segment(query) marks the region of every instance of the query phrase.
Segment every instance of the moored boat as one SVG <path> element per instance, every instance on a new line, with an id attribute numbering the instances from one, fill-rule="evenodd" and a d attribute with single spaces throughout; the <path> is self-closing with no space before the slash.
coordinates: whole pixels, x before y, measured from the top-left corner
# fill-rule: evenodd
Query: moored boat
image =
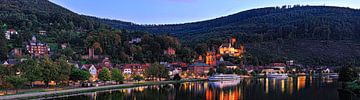
<path id="1" fill-rule="evenodd" d="M 288 74 L 286 73 L 268 73 L 266 76 L 269 78 L 287 78 L 288 76 Z"/>
<path id="2" fill-rule="evenodd" d="M 208 80 L 213 81 L 227 81 L 236 80 L 240 80 L 241 79 L 240 76 L 239 76 L 235 74 L 219 74 L 212 76 L 208 78 Z"/>

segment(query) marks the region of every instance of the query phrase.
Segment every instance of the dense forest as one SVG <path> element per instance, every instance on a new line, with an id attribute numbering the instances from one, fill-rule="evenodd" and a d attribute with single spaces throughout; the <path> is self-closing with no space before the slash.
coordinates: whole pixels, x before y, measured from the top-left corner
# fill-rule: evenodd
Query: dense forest
<path id="1" fill-rule="evenodd" d="M 293 6 L 271 7 L 248 10 L 231 15 L 222 17 L 216 19 L 190 23 L 166 25 L 140 25 L 128 22 L 104 19 L 77 14 L 46 0 L 0 0 L 0 23 L 2 32 L 8 29 L 16 29 L 20 34 L 15 36 L 10 40 L 4 40 L 2 35 L 0 43 L 1 45 L 0 55 L 5 58 L 7 52 L 13 48 L 24 48 L 24 44 L 35 34 L 41 41 L 49 43 L 55 58 L 61 55 L 67 55 L 76 60 L 87 53 L 87 49 L 94 46 L 99 46 L 105 51 L 101 54 L 111 56 L 115 62 L 123 63 L 128 62 L 151 62 L 169 60 L 183 61 L 190 62 L 195 55 L 204 55 L 205 51 L 211 48 L 216 48 L 224 42 L 230 37 L 237 37 L 239 43 L 244 43 L 247 52 L 244 57 L 245 64 L 262 65 L 274 62 L 289 60 L 295 60 L 301 63 L 313 65 L 338 65 L 350 63 L 360 65 L 360 47 L 360 27 L 360 10 L 340 7 L 318 6 Z M 168 47 L 174 48 L 177 52 L 177 56 L 170 59 L 161 53 Z M 130 39 L 140 37 L 145 41 L 137 44 L 129 44 Z M 70 48 L 64 50 L 60 49 L 60 44 L 68 44 Z M 37 34 L 40 31 L 47 31 L 48 34 L 44 36 Z"/>
<path id="2" fill-rule="evenodd" d="M 47 43 L 51 49 L 51 59 L 57 59 L 62 56 L 66 56 L 68 60 L 77 61 L 82 61 L 82 63 L 97 63 L 98 61 L 85 60 L 81 59 L 81 55 L 88 55 L 88 48 L 96 48 L 101 50 L 97 50 L 96 55 L 102 55 L 111 59 L 115 63 L 148 63 L 164 61 L 181 61 L 190 62 L 194 55 L 194 52 L 190 49 L 181 45 L 180 41 L 176 38 L 164 35 L 153 35 L 148 33 L 137 31 L 130 31 L 114 29 L 113 28 L 94 19 L 88 16 L 80 15 L 72 12 L 47 0 L 0 0 L 0 29 L 1 33 L 5 33 L 6 30 L 10 29 L 14 29 L 20 34 L 12 34 L 10 40 L 5 39 L 4 34 L 0 34 L 0 46 L 1 44 L 0 53 L 0 60 L 3 61 L 10 57 L 9 52 L 14 48 L 22 48 L 23 53 L 27 54 L 25 48 L 27 42 L 35 35 L 39 41 Z M 163 51 L 169 48 L 172 48 L 178 52 L 176 57 L 165 55 Z M 135 38 L 141 38 L 141 42 L 132 44 L 128 42 Z M 45 31 L 48 33 L 44 35 L 39 34 L 39 31 Z M 60 46 L 63 44 L 67 45 L 67 48 L 63 49 Z"/>
<path id="3" fill-rule="evenodd" d="M 271 7 L 248 10 L 231 15 L 211 20 L 183 24 L 161 25 L 138 25 L 133 23 L 111 20 L 102 19 L 100 22 L 107 23 L 107 24 L 120 29 L 135 30 L 141 30 L 156 34 L 169 34 L 176 37 L 193 46 L 197 47 L 201 44 L 205 43 L 209 46 L 217 46 L 228 37 L 235 36 L 239 38 L 240 42 L 245 43 L 250 58 L 255 63 L 264 64 L 264 63 L 294 59 L 302 63 L 320 65 L 335 65 L 351 63 L 359 64 L 360 54 L 359 48 L 360 28 L 360 10 L 340 7 L 320 6 L 304 6 L 297 5 L 293 6 Z"/>

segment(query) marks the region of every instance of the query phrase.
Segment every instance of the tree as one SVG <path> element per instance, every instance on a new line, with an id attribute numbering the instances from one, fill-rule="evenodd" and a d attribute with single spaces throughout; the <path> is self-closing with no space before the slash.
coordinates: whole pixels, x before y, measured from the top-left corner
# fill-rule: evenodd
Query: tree
<path id="1" fill-rule="evenodd" d="M 159 70 L 159 75 L 158 76 L 161 81 L 161 78 L 169 78 L 169 72 L 166 68 L 165 66 L 160 64 L 159 68 L 158 66 Z"/>
<path id="2" fill-rule="evenodd" d="M 142 76 L 138 75 L 133 75 L 132 79 L 133 77 L 133 81 L 134 80 L 138 82 L 144 79 Z"/>
<path id="3" fill-rule="evenodd" d="M 111 79 L 117 82 L 118 83 L 123 83 L 124 79 L 124 77 L 122 73 L 121 73 L 119 69 L 113 68 L 111 71 Z"/>
<path id="4" fill-rule="evenodd" d="M 346 66 L 343 66 L 340 70 L 339 75 L 339 79 L 338 79 L 341 83 L 342 81 L 342 88 L 345 88 L 346 86 L 345 82 L 351 82 L 357 79 L 358 79 L 359 76 L 358 75 L 356 71 L 354 71 L 353 67 L 350 65 Z"/>
<path id="5" fill-rule="evenodd" d="M 208 73 L 207 74 L 208 76 L 212 76 L 216 74 L 215 70 L 212 68 L 210 68 Z"/>
<path id="6" fill-rule="evenodd" d="M 84 81 L 89 79 L 91 75 L 89 71 L 83 70 L 78 69 L 78 68 L 73 67 L 71 71 L 70 78 L 70 80 L 77 81 Z"/>
<path id="7" fill-rule="evenodd" d="M 226 68 L 225 70 L 225 74 L 233 74 L 234 73 L 233 69 Z"/>
<path id="8" fill-rule="evenodd" d="M 59 71 L 58 70 L 59 68 L 57 64 L 53 64 L 55 63 L 48 57 L 45 57 L 45 58 L 41 60 L 40 66 L 43 68 L 41 68 L 42 70 L 42 78 L 45 83 L 45 84 L 48 88 L 49 85 L 47 84 L 51 81 L 54 81 L 58 79 L 59 75 Z"/>
<path id="9" fill-rule="evenodd" d="M 59 67 L 57 80 L 56 80 L 57 82 L 64 81 L 68 81 L 70 77 L 72 67 L 66 60 L 64 56 L 60 57 L 59 59 L 57 59 L 56 63 L 58 66 Z"/>
<path id="10" fill-rule="evenodd" d="M 27 79 L 19 76 L 7 76 L 6 78 L 5 76 L 5 81 L 10 84 L 10 85 L 16 89 L 16 93 L 17 91 L 17 89 L 22 88 L 27 81 Z"/>
<path id="11" fill-rule="evenodd" d="M 25 67 L 26 70 L 22 70 L 24 71 L 24 77 L 27 78 L 27 79 L 30 83 L 32 88 L 33 86 L 33 82 L 40 80 L 42 80 L 42 73 L 43 75 L 42 70 L 43 70 L 41 66 L 39 64 L 38 60 L 33 59 L 29 59 L 27 60 L 26 60 L 21 63 L 20 64 L 20 65 Z"/>
<path id="12" fill-rule="evenodd" d="M 9 50 L 8 49 L 7 40 L 4 35 L 2 30 L 1 32 L 0 30 L 1 35 L 0 33 L 0 61 L 3 61 L 7 59 L 8 52 Z"/>
<path id="13" fill-rule="evenodd" d="M 350 82 L 355 80 L 358 79 L 358 74 L 354 71 L 353 67 L 349 65 L 350 66 L 346 66 L 345 68 L 345 66 L 341 68 L 339 74 L 339 78 L 338 80 L 342 82 Z"/>
<path id="14" fill-rule="evenodd" d="M 0 64 L 0 78 L 1 80 L 3 76 L 6 76 L 7 72 L 6 71 L 7 69 L 4 65 Z"/>
<path id="15" fill-rule="evenodd" d="M 217 69 L 217 71 L 216 69 L 217 73 L 225 73 L 226 67 L 224 64 L 220 64 Z"/>
<path id="16" fill-rule="evenodd" d="M 238 75 L 247 75 L 248 73 L 246 70 L 238 68 L 236 68 L 235 70 L 234 68 L 234 73 Z"/>
<path id="17" fill-rule="evenodd" d="M 110 81 L 111 79 L 111 74 L 109 69 L 105 67 L 103 67 L 99 73 L 98 76 L 99 79 L 103 81 Z"/>
<path id="18" fill-rule="evenodd" d="M 169 73 L 165 67 L 165 66 L 158 63 L 154 63 L 152 64 L 151 65 L 151 66 L 145 70 L 145 76 L 149 78 L 156 79 L 154 78 L 159 78 L 160 81 L 161 79 L 162 78 L 167 78 L 169 77 L 168 73 Z"/>
<path id="19" fill-rule="evenodd" d="M 180 75 L 179 74 L 175 74 L 173 80 L 181 80 L 182 79 Z"/>

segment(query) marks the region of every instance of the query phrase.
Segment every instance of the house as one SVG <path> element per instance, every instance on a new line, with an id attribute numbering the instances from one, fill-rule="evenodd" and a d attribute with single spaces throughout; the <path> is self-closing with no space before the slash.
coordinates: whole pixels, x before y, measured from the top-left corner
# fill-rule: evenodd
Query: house
<path id="1" fill-rule="evenodd" d="M 294 66 L 295 64 L 294 65 L 294 60 L 288 60 L 290 61 L 286 61 L 286 64 L 290 66 Z"/>
<path id="2" fill-rule="evenodd" d="M 15 59 L 9 59 L 5 61 L 2 63 L 4 66 L 12 66 L 18 63 L 19 62 Z"/>
<path id="3" fill-rule="evenodd" d="M 211 67 L 209 67 L 211 66 L 205 63 L 201 63 L 197 62 L 189 66 L 189 71 L 194 73 L 194 75 L 199 76 L 206 76 L 206 75 L 209 71 Z"/>
<path id="4" fill-rule="evenodd" d="M 141 38 L 137 37 L 138 38 L 132 38 L 129 42 L 130 44 L 139 43 L 141 42 Z"/>
<path id="5" fill-rule="evenodd" d="M 41 35 L 46 35 L 47 33 L 47 31 L 42 30 L 37 33 Z"/>
<path id="6" fill-rule="evenodd" d="M 169 71 L 169 74 L 172 75 L 178 74 L 184 71 L 187 71 L 187 64 L 183 62 L 171 62 L 173 63 L 168 63 L 166 67 Z"/>
<path id="7" fill-rule="evenodd" d="M 145 69 L 146 69 L 151 65 L 149 64 L 125 64 L 121 67 L 123 68 L 120 68 L 124 74 L 133 74 L 140 75 L 144 75 Z"/>
<path id="8" fill-rule="evenodd" d="M 11 35 L 15 35 L 19 33 L 14 29 L 10 29 L 6 31 L 5 34 L 5 38 L 9 40 L 11 39 Z"/>
<path id="9" fill-rule="evenodd" d="M 101 67 L 105 67 L 112 68 L 112 65 L 110 59 L 107 57 L 103 59 L 101 65 Z"/>
<path id="10" fill-rule="evenodd" d="M 63 49 L 67 48 L 67 44 L 66 43 L 62 43 L 61 46 L 62 50 Z"/>
<path id="11" fill-rule="evenodd" d="M 79 68 L 83 70 L 88 70 L 91 75 L 92 76 L 88 79 L 94 81 L 98 79 L 97 76 L 98 78 L 99 69 L 100 68 L 93 64 L 85 64 L 81 66 L 83 67 Z"/>
<path id="12" fill-rule="evenodd" d="M 96 67 L 93 65 L 91 65 L 89 69 L 88 69 L 91 75 L 92 76 L 88 79 L 93 81 L 97 80 L 97 78 L 98 72 L 96 71 L 98 71 Z"/>
<path id="13" fill-rule="evenodd" d="M 33 56 L 38 57 L 42 56 L 47 55 L 49 54 L 50 50 L 49 46 L 45 43 L 43 43 L 39 41 L 38 42 L 35 36 L 33 36 L 31 40 L 26 47 L 28 52 L 29 53 Z"/>
<path id="14" fill-rule="evenodd" d="M 232 38 L 228 40 L 228 43 L 223 43 L 219 48 L 219 53 L 222 55 L 227 55 L 237 57 L 242 57 L 242 55 L 245 51 L 244 44 L 239 45 L 241 46 L 235 47 L 237 46 L 236 43 L 236 38 Z"/>
<path id="15" fill-rule="evenodd" d="M 9 54 L 9 58 L 21 58 L 23 54 L 22 53 L 22 52 L 21 48 L 15 48 L 11 50 Z"/>
<path id="16" fill-rule="evenodd" d="M 286 71 L 285 67 L 266 67 L 268 68 L 264 68 L 261 73 L 265 73 L 266 75 L 270 73 L 286 73 Z"/>
<path id="17" fill-rule="evenodd" d="M 176 52 L 173 48 L 169 47 L 168 49 L 164 50 L 164 54 L 167 55 L 175 55 Z"/>

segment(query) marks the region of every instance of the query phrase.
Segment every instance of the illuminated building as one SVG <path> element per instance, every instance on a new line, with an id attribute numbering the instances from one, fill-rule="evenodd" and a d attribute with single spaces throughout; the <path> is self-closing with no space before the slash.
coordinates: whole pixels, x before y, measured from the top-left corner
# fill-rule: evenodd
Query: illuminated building
<path id="1" fill-rule="evenodd" d="M 195 63 L 189 66 L 189 70 L 197 76 L 206 76 L 206 75 L 209 71 L 210 67 L 211 68 L 208 64 L 202 63 L 197 63 L 199 62 Z"/>
<path id="2" fill-rule="evenodd" d="M 236 38 L 232 38 L 230 39 L 229 39 L 228 43 L 223 43 L 219 48 L 219 53 L 222 55 L 227 55 L 237 57 L 242 57 L 242 55 L 245 51 L 244 45 L 242 44 L 238 47 L 236 47 Z"/>
<path id="3" fill-rule="evenodd" d="M 34 36 L 33 35 L 32 39 L 26 47 L 28 52 L 33 56 L 37 57 L 45 55 L 48 55 L 50 50 L 49 46 L 47 44 L 37 41 L 36 37 Z"/>
<path id="4" fill-rule="evenodd" d="M 176 51 L 172 48 L 170 47 L 166 50 L 164 50 L 164 54 L 167 55 L 175 55 Z"/>
<path id="5" fill-rule="evenodd" d="M 215 51 L 208 51 L 206 54 L 206 59 L 205 63 L 211 66 L 216 66 L 216 58 Z"/>

